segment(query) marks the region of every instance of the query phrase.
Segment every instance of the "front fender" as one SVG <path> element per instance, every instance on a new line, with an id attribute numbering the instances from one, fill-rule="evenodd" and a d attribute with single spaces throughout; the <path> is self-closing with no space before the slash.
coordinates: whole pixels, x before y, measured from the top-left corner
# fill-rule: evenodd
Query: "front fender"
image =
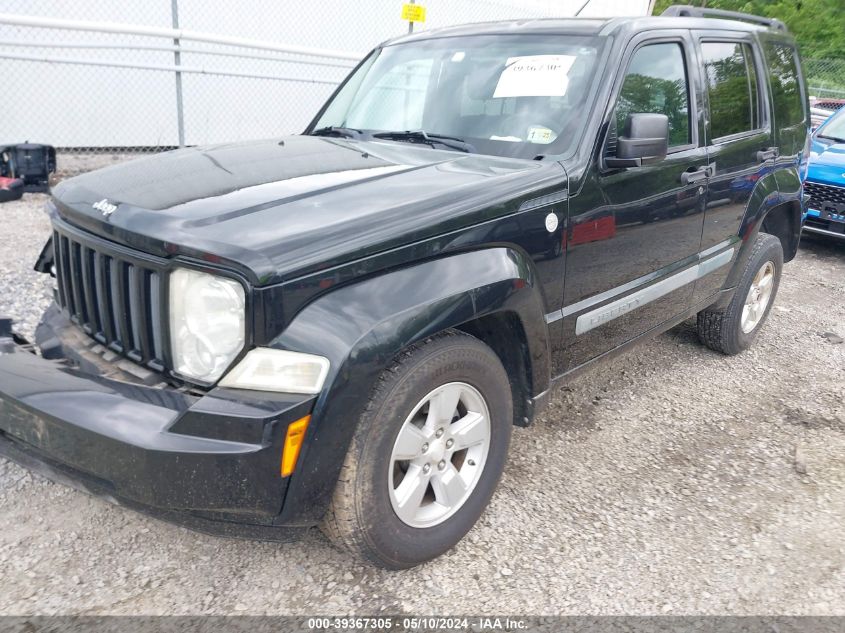
<path id="1" fill-rule="evenodd" d="M 332 364 L 324 389 L 317 399 L 297 467 L 292 476 L 278 524 L 283 525 L 313 525 L 320 521 L 328 505 L 357 422 L 378 376 L 402 349 L 429 336 L 480 317 L 501 312 L 515 313 L 521 321 L 529 348 L 532 391 L 536 394 L 546 390 L 549 383 L 549 339 L 544 317 L 544 302 L 531 261 L 523 252 L 508 247 L 496 247 L 439 258 L 390 272 L 341 288 L 321 297 L 303 309 L 281 335 L 272 341 L 271 346 L 291 350 L 324 355 Z"/>

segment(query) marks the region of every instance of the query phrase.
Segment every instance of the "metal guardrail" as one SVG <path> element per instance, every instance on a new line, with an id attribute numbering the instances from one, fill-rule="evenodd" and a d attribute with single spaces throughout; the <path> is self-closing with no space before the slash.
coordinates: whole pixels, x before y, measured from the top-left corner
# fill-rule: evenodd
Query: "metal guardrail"
<path id="1" fill-rule="evenodd" d="M 95 60 L 83 58 L 64 57 L 7 53 L 0 51 L 0 58 L 13 60 L 82 65 L 164 71 L 179 73 L 198 74 L 263 79 L 332 85 L 336 85 L 336 81 L 323 80 L 311 77 L 295 77 L 272 74 L 246 73 L 215 68 L 198 67 L 179 65 L 145 64 L 112 60 Z M 182 51 L 177 46 L 174 51 Z"/>
<path id="2" fill-rule="evenodd" d="M 305 56 L 323 57 L 356 61 L 362 56 L 358 53 L 300 46 L 285 45 L 273 42 L 194 31 L 186 29 L 156 27 L 108 22 L 99 22 L 46 18 L 38 16 L 4 13 L 0 13 L 0 24 L 40 28 L 100 32 L 115 34 L 127 34 L 166 38 L 180 41 L 188 40 L 246 48 L 258 49 Z"/>
<path id="3" fill-rule="evenodd" d="M 194 53 L 206 55 L 277 61 L 278 58 L 263 54 L 259 54 L 242 52 L 236 49 L 216 50 L 205 48 L 176 45 L 147 45 L 143 44 L 125 45 L 109 43 L 83 42 L 79 43 L 75 42 L 35 42 L 20 40 L 0 40 L 0 47 L 25 48 L 89 50 L 134 50 Z M 350 69 L 355 65 L 346 61 L 327 61 L 320 59 L 308 60 L 309 65 L 336 67 Z M 0 50 L 0 57 L 4 57 L 2 50 Z"/>

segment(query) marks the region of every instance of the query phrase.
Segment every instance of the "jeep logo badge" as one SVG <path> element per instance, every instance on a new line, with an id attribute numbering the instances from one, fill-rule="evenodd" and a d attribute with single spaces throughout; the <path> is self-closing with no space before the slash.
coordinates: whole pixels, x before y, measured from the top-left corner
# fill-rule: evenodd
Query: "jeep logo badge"
<path id="1" fill-rule="evenodd" d="M 109 203 L 107 199 L 104 199 L 97 202 L 92 205 L 94 209 L 99 210 L 103 216 L 108 217 L 117 210 L 117 205 Z"/>

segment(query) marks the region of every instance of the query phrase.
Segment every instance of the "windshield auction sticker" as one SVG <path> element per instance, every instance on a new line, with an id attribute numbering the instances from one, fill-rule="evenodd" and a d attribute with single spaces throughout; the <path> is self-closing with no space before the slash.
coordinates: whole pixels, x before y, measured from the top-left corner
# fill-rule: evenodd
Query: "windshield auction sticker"
<path id="1" fill-rule="evenodd" d="M 568 55 L 535 55 L 509 58 L 504 69 L 501 74 L 493 96 L 495 98 L 518 97 L 554 96 L 565 96 L 569 81 L 568 74 L 576 58 Z"/>
<path id="2" fill-rule="evenodd" d="M 532 126 L 528 128 L 527 141 L 532 143 L 545 144 L 551 143 L 556 137 L 552 129 L 541 126 Z"/>

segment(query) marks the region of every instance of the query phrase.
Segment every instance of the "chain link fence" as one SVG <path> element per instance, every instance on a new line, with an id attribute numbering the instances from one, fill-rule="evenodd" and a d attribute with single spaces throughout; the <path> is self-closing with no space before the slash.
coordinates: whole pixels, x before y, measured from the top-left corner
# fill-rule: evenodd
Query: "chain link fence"
<path id="1" fill-rule="evenodd" d="M 0 7 L 0 58 L 3 64 L 4 103 L 0 143 L 31 141 L 52 144 L 59 149 L 59 173 L 85 171 L 139 152 L 155 152 L 180 146 L 237 141 L 300 132 L 340 81 L 374 44 L 408 31 L 408 23 L 401 20 L 401 0 L 367 0 L 357 4 L 342 0 L 323 0 L 317 4 L 275 0 L 235 3 L 225 0 L 123 0 L 119 2 L 95 0 L 5 0 Z M 422 29 L 477 21 L 573 15 L 583 0 L 424 0 L 428 18 Z M 605 0 L 604 11 L 646 13 L 648 1 Z"/>
<path id="2" fill-rule="evenodd" d="M 805 74 L 807 78 L 809 93 L 817 107 L 832 110 L 836 110 L 845 105 L 845 60 L 839 59 L 805 59 L 803 63 Z"/>

